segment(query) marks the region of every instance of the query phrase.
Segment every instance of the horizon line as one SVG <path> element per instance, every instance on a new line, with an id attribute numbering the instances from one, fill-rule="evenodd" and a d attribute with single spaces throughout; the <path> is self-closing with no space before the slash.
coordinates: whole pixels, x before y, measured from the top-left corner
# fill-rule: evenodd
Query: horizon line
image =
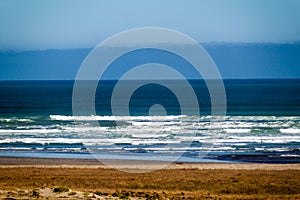
<path id="1" fill-rule="evenodd" d="M 240 42 L 232 42 L 218 41 L 202 42 L 198 42 L 198 44 L 203 45 L 221 45 L 219 46 L 226 45 L 238 45 L 242 46 L 249 45 L 300 45 L 300 40 L 296 40 L 298 41 L 286 42 Z M 85 50 L 89 49 L 93 49 L 97 47 L 97 45 L 93 47 L 80 47 L 68 48 L 70 47 L 62 48 L 50 48 L 30 49 L 0 49 L 0 53 L 15 52 L 19 53 L 20 52 L 24 52 L 41 51 L 45 51 L 62 50 L 60 51 L 67 50 L 81 50 L 85 49 Z M 119 48 L 128 47 L 130 46 L 104 46 L 107 48 Z M 163 44 L 170 45 L 188 45 L 190 44 L 165 43 Z M 131 46 L 136 46 L 134 45 L 133 45 Z"/>
<path id="2" fill-rule="evenodd" d="M 226 81 L 227 80 L 300 80 L 300 77 L 290 77 L 286 78 L 232 78 L 214 79 L 185 79 L 183 80 L 194 81 L 207 81 L 222 80 Z M 19 79 L 17 80 L 0 80 L 0 82 L 18 82 L 18 81 L 22 82 L 29 81 L 27 82 L 32 82 L 37 81 L 35 82 L 50 81 L 91 81 L 99 81 L 101 80 L 84 80 L 66 79 Z M 152 81 L 162 80 L 167 81 L 180 81 L 184 79 L 128 79 L 126 80 L 119 80 L 122 81 L 145 81 L 143 80 Z M 120 81 L 117 79 L 102 79 L 101 81 Z"/>

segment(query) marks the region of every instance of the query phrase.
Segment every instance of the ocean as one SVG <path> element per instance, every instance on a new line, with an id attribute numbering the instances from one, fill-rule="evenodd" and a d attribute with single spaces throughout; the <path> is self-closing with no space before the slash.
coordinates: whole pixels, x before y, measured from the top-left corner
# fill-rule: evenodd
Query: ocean
<path id="1" fill-rule="evenodd" d="M 226 115 L 219 121 L 212 122 L 211 109 L 211 100 L 205 82 L 200 80 L 190 80 L 199 102 L 200 115 L 192 115 L 194 107 L 191 107 L 191 114 L 181 114 L 180 104 L 172 92 L 157 84 L 147 84 L 134 92 L 129 102 L 130 116 L 121 114 L 117 116 L 112 114 L 111 105 L 111 94 L 117 81 L 100 81 L 95 97 L 95 109 L 97 114 L 92 116 L 85 112 L 82 116 L 73 116 L 72 109 L 72 103 L 73 81 L 0 81 L 0 156 L 59 158 L 83 158 L 152 160 L 186 162 L 243 162 L 266 163 L 300 163 L 300 79 L 250 79 L 248 80 L 224 80 L 226 93 L 227 107 Z M 149 113 L 149 109 L 156 104 L 164 105 L 165 113 Z M 180 83 L 173 80 L 169 84 L 177 84 L 180 88 Z M 133 80 L 127 84 L 136 84 Z M 120 114 L 124 108 L 119 107 Z M 95 119 L 98 125 L 94 126 Z"/>

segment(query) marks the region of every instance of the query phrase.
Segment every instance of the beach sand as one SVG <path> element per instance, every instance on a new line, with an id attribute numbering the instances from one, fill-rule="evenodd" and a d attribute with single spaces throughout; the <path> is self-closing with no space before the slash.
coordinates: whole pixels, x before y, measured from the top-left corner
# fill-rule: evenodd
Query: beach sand
<path id="1" fill-rule="evenodd" d="M 257 164 L 235 163 L 174 163 L 164 168 L 146 173 L 130 173 L 110 168 L 100 163 L 99 161 L 90 159 L 52 159 L 0 157 L 0 199 L 103 199 L 216 199 L 300 199 L 300 164 Z M 145 162 L 144 166 L 128 160 L 119 165 L 118 168 L 130 169 L 148 166 L 162 163 Z"/>

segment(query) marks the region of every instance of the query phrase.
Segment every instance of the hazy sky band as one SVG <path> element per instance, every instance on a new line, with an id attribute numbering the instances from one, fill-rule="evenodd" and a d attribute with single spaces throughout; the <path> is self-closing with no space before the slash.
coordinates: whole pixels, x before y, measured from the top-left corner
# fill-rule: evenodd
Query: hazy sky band
<path id="1" fill-rule="evenodd" d="M 300 41 L 300 18 L 300 1 L 296 0 L 197 0 L 181 1 L 169 0 L 159 1 L 161 0 L 141 1 L 137 0 L 123 1 L 110 0 L 104 1 L 92 0 L 88 1 L 82 0 L 55 0 L 49 1 L 29 0 L 25 1 L 11 0 L 0 0 L 0 7 L 0 50 L 26 50 L 80 48 L 93 47 L 106 38 L 121 31 L 138 27 L 162 27 L 174 29 L 182 32 L 201 42 L 262 42 L 289 43 Z"/>

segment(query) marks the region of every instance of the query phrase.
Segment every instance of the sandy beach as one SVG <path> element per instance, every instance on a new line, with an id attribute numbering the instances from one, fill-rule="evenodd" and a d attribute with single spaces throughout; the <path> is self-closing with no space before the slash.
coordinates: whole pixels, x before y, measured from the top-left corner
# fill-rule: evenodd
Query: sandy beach
<path id="1" fill-rule="evenodd" d="M 296 199 L 300 197 L 300 164 L 257 164 L 235 163 L 174 163 L 162 169 L 146 173 L 129 173 L 111 168 L 102 164 L 98 160 L 84 159 L 56 159 L 24 158 L 0 157 L 0 199 L 9 199 L 207 199 Z M 137 167 L 133 161 L 124 161 L 123 168 Z M 145 163 L 146 166 L 151 163 Z"/>

